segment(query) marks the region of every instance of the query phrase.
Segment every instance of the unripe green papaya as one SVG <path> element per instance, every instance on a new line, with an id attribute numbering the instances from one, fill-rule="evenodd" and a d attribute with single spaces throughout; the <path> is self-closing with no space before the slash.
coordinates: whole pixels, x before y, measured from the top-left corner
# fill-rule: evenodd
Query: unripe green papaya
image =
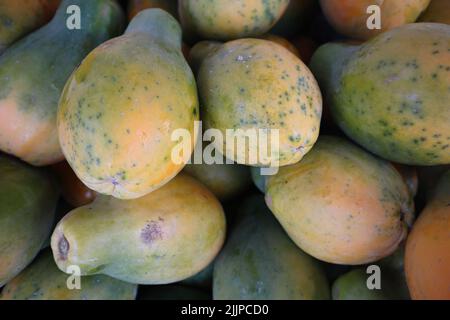
<path id="1" fill-rule="evenodd" d="M 322 135 L 312 150 L 299 163 L 281 168 L 276 175 L 269 176 L 266 185 L 266 203 L 294 242 L 307 253 L 321 260 L 336 264 L 358 265 L 376 261 L 391 254 L 405 238 L 413 219 L 413 204 L 412 197 L 402 177 L 392 164 L 376 157 L 342 138 Z"/>
<path id="2" fill-rule="evenodd" d="M 297 162 L 310 150 L 318 137 L 322 108 L 322 97 L 316 81 L 309 70 L 300 59 L 285 48 L 268 40 L 256 39 L 240 39 L 225 43 L 220 48 L 209 54 L 201 64 L 197 79 L 201 104 L 202 119 L 206 129 L 217 129 L 224 138 L 213 140 L 214 147 L 234 162 L 255 166 L 264 166 L 269 164 L 262 156 L 265 145 L 271 161 L 278 160 L 280 167 Z M 235 140 L 257 142 L 235 147 Z M 275 132 L 279 133 L 274 142 Z M 255 139 L 251 138 L 251 134 L 256 135 Z"/>
<path id="3" fill-rule="evenodd" d="M 450 163 L 450 109 L 447 104 L 450 99 L 450 50 L 450 26 L 436 23 L 416 23 L 402 26 L 386 32 L 359 46 L 332 43 L 326 44 L 317 50 L 311 62 L 311 68 L 327 98 L 331 111 L 336 123 L 347 135 L 370 151 L 386 159 L 400 163 L 415 165 L 434 165 Z"/>
<path id="4" fill-rule="evenodd" d="M 197 36 L 203 39 L 228 40 L 240 38 L 258 36 L 263 34 L 269 30 L 279 19 L 285 11 L 289 3 L 289 0 L 200 0 L 193 1 L 188 0 L 179 0 L 178 7 L 181 22 L 183 27 L 189 35 Z"/>
<path id="5" fill-rule="evenodd" d="M 37 254 L 50 234 L 53 223 L 58 195 L 55 185 L 48 174 L 41 169 L 34 168 L 10 157 L 0 154 L 0 281 L 0 287 L 24 269 L 33 259 Z"/>
<path id="6" fill-rule="evenodd" d="M 124 282 L 103 275 L 85 276 L 80 278 L 79 283 L 80 287 L 76 288 L 76 280 L 70 281 L 69 275 L 59 270 L 55 263 L 51 250 L 47 250 L 38 256 L 34 262 L 6 285 L 0 295 L 0 300 L 134 300 L 137 292 L 137 285 Z M 68 283 L 75 286 L 69 290 Z"/>
<path id="7" fill-rule="evenodd" d="M 123 199 L 138 198 L 164 185 L 180 171 L 191 156 L 190 152 L 183 152 L 181 162 L 174 161 L 172 153 L 180 141 L 171 138 L 176 129 L 190 134 L 189 148 L 193 148 L 197 133 L 194 128 L 194 121 L 199 119 L 197 91 L 194 77 L 181 51 L 181 28 L 174 18 L 161 9 L 147 9 L 140 12 L 130 23 L 124 35 L 111 40 L 98 47 L 89 54 L 67 82 L 60 101 L 58 113 L 58 131 L 62 149 L 68 162 L 82 182 L 94 191 Z"/>
<path id="8" fill-rule="evenodd" d="M 121 32 L 124 16 L 118 4 L 111 0 L 64 0 L 50 23 L 22 39 L 6 50 L 0 57 L 0 79 L 2 84 L 0 88 L 0 150 L 12 154 L 33 165 L 46 165 L 58 162 L 64 158 L 58 139 L 56 124 L 56 116 L 59 99 L 65 83 L 75 68 L 88 53 L 99 44 Z M 80 16 L 80 29 L 70 29 L 72 21 L 68 12 L 69 6 L 78 6 Z"/>
<path id="9" fill-rule="evenodd" d="M 225 235 L 225 219 L 223 210 L 217 199 L 203 185 L 186 175 L 181 174 L 159 189 L 141 198 L 132 200 L 122 200 L 102 195 L 97 197 L 92 204 L 73 210 L 59 222 L 52 235 L 51 244 L 55 260 L 63 272 L 69 265 L 79 265 L 82 275 L 104 274 L 127 282 L 143 284 L 165 284 L 183 280 L 202 270 L 215 258 L 223 243 Z"/>
<path id="10" fill-rule="evenodd" d="M 211 300 L 210 296 L 205 292 L 201 290 L 196 288 L 192 288 L 180 285 L 161 285 L 157 286 L 141 286 L 139 293 L 139 300 Z"/>
<path id="11" fill-rule="evenodd" d="M 318 262 L 299 249 L 289 238 L 265 206 L 263 197 L 259 195 L 247 200 L 224 248 L 215 262 L 213 277 L 213 298 L 217 300 L 224 300 L 228 299 L 239 300 L 253 299 L 257 300 L 272 299 L 328 299 L 330 294 L 326 277 Z"/>

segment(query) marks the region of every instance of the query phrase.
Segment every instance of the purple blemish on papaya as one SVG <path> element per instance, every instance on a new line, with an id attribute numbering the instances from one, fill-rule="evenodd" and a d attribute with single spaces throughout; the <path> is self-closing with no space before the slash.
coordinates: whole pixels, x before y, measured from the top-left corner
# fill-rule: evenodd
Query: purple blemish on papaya
<path id="1" fill-rule="evenodd" d="M 60 260 L 64 261 L 67 260 L 67 257 L 70 247 L 69 243 L 63 234 L 61 236 L 58 242 L 58 251 Z"/>
<path id="2" fill-rule="evenodd" d="M 140 237 L 145 244 L 150 244 L 157 240 L 162 240 L 163 238 L 163 233 L 160 225 L 161 224 L 156 221 L 149 221 L 141 231 Z M 162 221 L 164 220 L 160 219 L 158 220 Z"/>

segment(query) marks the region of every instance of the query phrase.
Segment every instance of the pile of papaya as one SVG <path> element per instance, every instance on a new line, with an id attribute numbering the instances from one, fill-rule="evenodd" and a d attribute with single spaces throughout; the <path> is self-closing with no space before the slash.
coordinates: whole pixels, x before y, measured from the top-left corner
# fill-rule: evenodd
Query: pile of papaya
<path id="1" fill-rule="evenodd" d="M 95 0 L 0 0 L 0 299 L 141 300 L 211 299 L 222 300 L 302 300 L 306 299 L 365 300 L 450 299 L 450 1 L 446 0 Z M 269 151 L 273 163 L 263 153 Z"/>

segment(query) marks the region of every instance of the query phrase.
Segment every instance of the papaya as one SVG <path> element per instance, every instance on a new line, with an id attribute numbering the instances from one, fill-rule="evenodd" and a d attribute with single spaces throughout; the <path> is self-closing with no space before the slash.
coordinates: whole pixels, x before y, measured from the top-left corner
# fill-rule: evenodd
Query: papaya
<path id="1" fill-rule="evenodd" d="M 405 182 L 412 197 L 415 197 L 418 191 L 418 173 L 416 168 L 412 166 L 401 165 L 399 164 L 393 163 L 393 165 L 397 170 L 403 178 Z"/>
<path id="2" fill-rule="evenodd" d="M 446 171 L 440 179 L 435 187 L 427 204 L 414 225 L 406 243 L 405 260 L 405 270 L 407 283 L 412 299 L 419 300 L 450 300 L 450 294 L 450 222 L 450 171 Z"/>
<path id="3" fill-rule="evenodd" d="M 139 294 L 139 300 L 211 300 L 210 296 L 205 292 L 199 289 L 178 285 L 170 284 L 172 285 L 161 285 L 145 286 L 141 286 Z"/>
<path id="4" fill-rule="evenodd" d="M 205 185 L 219 200 L 224 201 L 228 200 L 246 191 L 251 186 L 251 175 L 248 167 L 236 164 L 226 164 L 224 160 L 224 164 L 209 164 L 205 163 L 197 164 L 187 164 L 184 168 L 184 172 L 190 175 Z"/>
<path id="5" fill-rule="evenodd" d="M 25 268 L 33 259 L 37 255 L 45 241 L 50 234 L 53 223 L 58 195 L 57 189 L 49 174 L 42 169 L 34 168 L 8 156 L 0 154 L 0 272 L 0 288 Z"/>
<path id="6" fill-rule="evenodd" d="M 197 138 L 197 133 L 194 129 L 194 123 L 199 117 L 196 83 L 193 75 L 181 51 L 181 30 L 177 21 L 162 9 L 147 9 L 140 12 L 131 22 L 123 35 L 106 42 L 95 49 L 86 57 L 68 81 L 63 91 L 59 105 L 57 119 L 59 138 L 63 152 L 68 162 L 81 181 L 94 191 L 122 199 L 132 199 L 140 197 L 164 185 L 178 173 L 189 159 Z M 183 152 L 181 161 L 174 161 L 172 152 L 181 142 L 171 138 L 176 129 L 190 134 L 190 152 Z"/>
<path id="7" fill-rule="evenodd" d="M 288 50 L 295 55 L 295 56 L 300 57 L 300 54 L 297 48 L 290 42 L 287 39 L 277 35 L 268 33 L 270 34 L 263 35 L 261 38 L 267 40 L 271 41 L 278 44 L 282 46 Z"/>
<path id="8" fill-rule="evenodd" d="M 367 285 L 368 278 L 371 276 L 371 273 L 367 273 L 365 268 L 357 268 L 341 276 L 333 283 L 332 290 L 332 296 L 333 300 L 402 300 L 407 299 L 403 295 L 398 293 L 397 290 L 395 280 L 391 274 L 381 271 L 380 278 L 380 288 L 369 289 Z"/>
<path id="9" fill-rule="evenodd" d="M 229 159 L 241 164 L 256 166 L 266 166 L 260 154 L 263 149 L 259 147 L 263 142 L 268 145 L 261 131 L 265 132 L 269 140 L 273 138 L 272 134 L 278 131 L 278 139 L 266 149 L 275 156 L 280 166 L 291 164 L 299 161 L 313 146 L 318 136 L 322 109 L 322 97 L 316 81 L 309 70 L 300 59 L 283 47 L 267 40 L 249 38 L 231 41 L 224 44 L 217 50 L 207 55 L 202 63 L 197 77 L 203 124 L 206 129 L 217 129 L 225 139 L 214 139 L 213 146 Z M 236 148 L 234 141 L 248 138 L 249 131 L 255 133 L 257 142 Z M 227 129 L 233 129 L 232 135 L 227 134 Z M 270 161 L 276 160 L 272 156 Z"/>
<path id="10" fill-rule="evenodd" d="M 180 174 L 161 188 L 141 198 L 130 200 L 122 200 L 100 194 L 92 204 L 75 209 L 65 216 L 57 225 L 52 235 L 51 246 L 55 260 L 59 268 L 65 272 L 69 265 L 78 265 L 82 275 L 104 274 L 126 282 L 142 284 L 166 284 L 181 281 L 197 273 L 207 266 L 215 257 L 223 244 L 225 235 L 225 219 L 223 209 L 215 196 L 201 184 L 189 176 Z"/>
<path id="11" fill-rule="evenodd" d="M 0 2 L 0 54 L 8 47 L 17 40 L 48 22 L 52 17 L 56 10 L 61 0 L 16 0 L 14 1 L 4 1 Z"/>
<path id="12" fill-rule="evenodd" d="M 95 198 L 96 192 L 90 189 L 80 181 L 66 161 L 61 162 L 51 166 L 52 171 L 54 172 L 58 180 L 60 187 L 62 195 L 67 202 L 74 207 L 79 207 L 91 203 Z"/>
<path id="13" fill-rule="evenodd" d="M 285 12 L 275 25 L 270 29 L 271 33 L 285 37 L 290 38 L 296 35 L 308 26 L 315 14 L 318 8 L 318 4 L 317 0 L 291 0 Z"/>
<path id="14" fill-rule="evenodd" d="M 329 23 L 340 33 L 348 37 L 361 40 L 367 40 L 379 34 L 406 24 L 415 22 L 422 12 L 428 7 L 430 0 L 394 0 L 384 1 L 362 0 L 320 0 L 320 4 L 323 12 Z M 374 10 L 369 10 L 371 5 L 377 5 L 379 9 L 380 28 L 368 28 L 368 24 L 371 20 L 371 16 L 374 15 Z"/>
<path id="15" fill-rule="evenodd" d="M 317 261 L 300 250 L 289 238 L 264 204 L 264 198 L 260 195 L 246 199 L 243 205 L 242 212 L 238 217 L 225 246 L 218 257 L 214 265 L 213 280 L 213 299 L 218 300 L 277 300 L 281 299 L 292 300 L 329 299 L 330 292 L 325 274 Z"/>
<path id="16" fill-rule="evenodd" d="M 129 0 L 127 6 L 128 18 L 130 22 L 140 11 L 147 9 L 154 8 L 159 8 L 164 10 L 171 14 L 173 17 L 177 17 L 177 0 Z"/>
<path id="17" fill-rule="evenodd" d="M 450 163 L 450 126 L 450 109 L 448 108 L 450 79 L 450 53 L 448 49 L 450 41 L 450 26 L 442 24 L 428 23 L 416 23 L 403 26 L 384 33 L 359 46 L 336 43 L 328 43 L 319 48 L 313 57 L 310 67 L 317 78 L 325 96 L 336 124 L 352 139 L 368 150 L 388 160 L 407 165 L 437 165 Z"/>
<path id="18" fill-rule="evenodd" d="M 266 203 L 293 241 L 307 253 L 320 260 L 336 264 L 358 265 L 373 262 L 393 253 L 405 238 L 413 218 L 413 201 L 406 185 L 401 176 L 390 163 L 374 156 L 342 138 L 322 135 L 314 147 L 299 163 L 281 168 L 276 175 L 269 176 L 266 185 Z"/>
<path id="19" fill-rule="evenodd" d="M 60 95 L 66 81 L 76 67 L 90 50 L 102 42 L 118 34 L 121 30 L 123 14 L 117 3 L 111 0 L 92 1 L 88 0 L 63 0 L 55 16 L 50 23 L 17 42 L 0 57 L 0 78 L 2 82 L 0 89 L 0 150 L 12 154 L 33 165 L 38 166 L 51 164 L 63 160 L 63 154 L 59 144 L 56 123 L 56 114 Z M 77 5 L 80 9 L 82 25 L 80 30 L 70 30 L 66 25 L 68 17 L 66 10 L 70 5 Z"/>
<path id="20" fill-rule="evenodd" d="M 137 285 L 124 282 L 102 275 L 98 275 L 81 277 L 79 281 L 80 288 L 69 289 L 67 285 L 69 276 L 58 269 L 53 259 L 51 250 L 45 250 L 28 267 L 12 280 L 6 284 L 0 296 L 0 300 L 134 300 L 137 293 Z"/>
<path id="21" fill-rule="evenodd" d="M 424 22 L 432 22 L 439 23 L 450 24 L 450 2 L 447 0 L 431 0 L 430 4 L 424 13 L 420 16 L 419 21 Z"/>
<path id="22" fill-rule="evenodd" d="M 231 40 L 239 38 L 260 36 L 265 33 L 278 21 L 285 11 L 289 3 L 289 0 L 249 0 L 245 1 L 239 0 L 199 0 L 195 1 L 185 0 L 178 0 L 178 9 L 180 20 L 184 30 L 189 36 L 209 40 Z"/>
<path id="23" fill-rule="evenodd" d="M 196 76 L 198 72 L 201 64 L 206 57 L 216 51 L 223 43 L 216 41 L 210 41 L 204 40 L 206 41 L 201 41 L 196 43 L 191 49 L 189 53 L 188 60 L 189 64 Z"/>
<path id="24" fill-rule="evenodd" d="M 197 287 L 207 289 L 207 288 L 211 288 L 212 284 L 213 269 L 214 265 L 214 261 L 213 261 L 205 268 L 196 274 L 180 282 L 180 284 L 191 287 Z"/>

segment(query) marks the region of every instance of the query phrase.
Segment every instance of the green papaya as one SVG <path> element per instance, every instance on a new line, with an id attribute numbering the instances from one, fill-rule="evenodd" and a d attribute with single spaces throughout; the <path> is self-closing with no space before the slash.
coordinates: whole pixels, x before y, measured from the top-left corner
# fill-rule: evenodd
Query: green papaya
<path id="1" fill-rule="evenodd" d="M 177 21 L 166 12 L 160 9 L 146 9 L 137 14 L 130 23 L 124 35 L 113 39 L 98 47 L 89 54 L 67 82 L 60 101 L 58 113 L 58 130 L 61 147 L 68 162 L 79 178 L 92 190 L 122 199 L 138 198 L 162 186 L 180 172 L 189 159 L 197 137 L 194 122 L 199 119 L 198 99 L 195 79 L 181 51 L 181 29 Z M 173 155 L 181 140 L 172 138 L 178 133 L 190 135 L 182 141 L 192 149 L 180 153 L 180 158 L 177 162 Z"/>
<path id="2" fill-rule="evenodd" d="M 38 253 L 51 232 L 53 224 L 58 194 L 55 184 L 49 175 L 41 169 L 32 167 L 8 156 L 0 154 L 0 272 L 0 288 L 25 268 Z"/>
<path id="3" fill-rule="evenodd" d="M 79 265 L 82 275 L 104 274 L 127 282 L 143 284 L 166 284 L 181 281 L 199 272 L 213 260 L 222 246 L 225 235 L 225 219 L 223 210 L 217 199 L 203 185 L 186 175 L 180 174 L 161 188 L 143 197 L 132 200 L 120 200 L 109 196 L 99 195 L 93 203 L 73 210 L 58 223 L 52 235 L 51 246 L 57 266 L 64 272 L 69 265 Z"/>
<path id="4" fill-rule="evenodd" d="M 325 44 L 316 51 L 311 63 L 311 68 L 327 98 L 335 122 L 349 137 L 370 151 L 386 159 L 403 164 L 418 165 L 434 165 L 450 163 L 450 109 L 447 104 L 450 99 L 450 51 L 448 50 L 450 42 L 450 25 L 434 23 L 415 23 L 402 26 L 386 32 L 359 46 L 334 43 Z"/>
<path id="5" fill-rule="evenodd" d="M 153 286 L 141 286 L 139 293 L 139 300 L 211 300 L 211 297 L 205 292 L 199 289 L 195 288 L 186 287 L 181 285 L 155 285 Z"/>
<path id="6" fill-rule="evenodd" d="M 411 195 L 400 173 L 387 161 L 380 159 L 342 138 L 321 135 L 315 146 L 300 162 L 290 166 L 282 167 L 276 175 L 269 176 L 266 185 L 266 203 L 293 241 L 307 253 L 323 261 L 336 264 L 358 265 L 376 261 L 393 253 L 406 237 L 414 216 L 414 207 Z"/>
<path id="7" fill-rule="evenodd" d="M 22 39 L 6 50 L 0 58 L 0 78 L 2 82 L 0 89 L 0 150 L 14 155 L 31 164 L 39 166 L 55 163 L 63 159 L 63 155 L 58 139 L 56 123 L 56 115 L 60 96 L 67 79 L 76 67 L 89 52 L 99 44 L 117 34 L 121 31 L 124 15 L 116 2 L 111 0 L 64 0 L 61 4 L 50 23 Z M 73 11 L 80 14 L 80 29 L 70 29 L 69 26 L 77 27 L 67 13 L 70 6 L 77 6 L 80 11 Z"/>
<path id="8" fill-rule="evenodd" d="M 7 283 L 0 295 L 0 300 L 134 300 L 137 292 L 137 285 L 124 282 L 102 275 L 87 276 L 79 278 L 79 288 L 76 287 L 76 281 L 71 282 L 70 276 L 57 268 L 51 250 L 47 250 L 39 255 L 36 260 L 17 276 Z M 68 284 L 75 286 L 69 289 Z"/>
<path id="9" fill-rule="evenodd" d="M 299 249 L 288 237 L 266 207 L 262 195 L 250 198 L 244 203 L 242 212 L 237 218 L 236 224 L 232 230 L 226 245 L 215 262 L 213 277 L 213 298 L 217 300 L 225 300 L 229 299 L 238 300 L 252 299 L 256 300 L 273 299 L 328 299 L 330 294 L 326 277 L 318 262 Z"/>

